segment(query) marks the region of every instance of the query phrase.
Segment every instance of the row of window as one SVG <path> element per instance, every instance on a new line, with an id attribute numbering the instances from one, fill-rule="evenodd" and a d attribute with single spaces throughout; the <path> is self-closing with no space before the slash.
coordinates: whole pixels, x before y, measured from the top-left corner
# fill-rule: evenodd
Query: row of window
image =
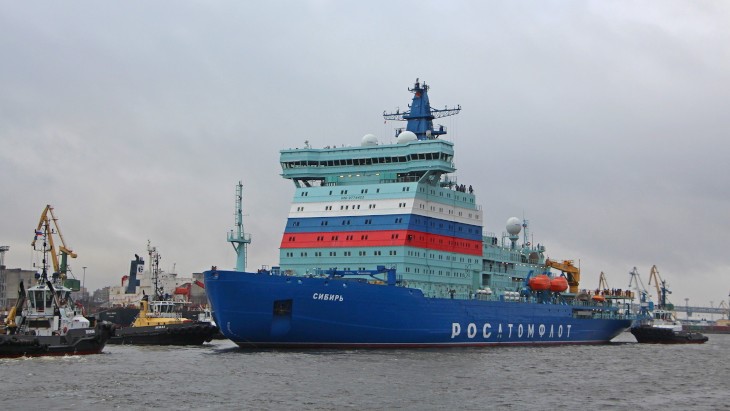
<path id="1" fill-rule="evenodd" d="M 373 256 L 381 256 L 383 251 L 379 250 L 374 250 L 372 253 Z M 324 252 L 318 251 L 317 252 L 313 252 L 313 256 L 318 257 L 322 257 Z M 295 256 L 295 252 L 286 252 L 284 256 L 292 258 Z M 308 251 L 301 251 L 299 257 L 308 257 Z M 397 250 L 389 250 L 388 255 L 393 256 L 397 255 Z M 329 254 L 330 257 L 337 257 L 337 251 L 330 251 Z M 367 251 L 359 251 L 358 256 L 367 256 Z M 351 251 L 344 251 L 343 254 L 345 256 L 351 256 Z"/>
<path id="2" fill-rule="evenodd" d="M 460 196 L 455 193 L 454 194 L 454 198 L 461 201 L 467 202 L 474 203 L 474 197 L 473 195 L 469 196 Z M 439 192 L 439 196 L 443 197 L 444 196 L 444 192 L 446 192 L 446 196 L 447 198 L 451 198 L 452 191 L 450 190 L 440 190 Z M 433 189 L 431 189 L 430 192 L 431 195 L 435 195 L 436 191 Z M 424 193 L 426 192 L 426 189 L 423 187 L 419 190 Z"/>
<path id="3" fill-rule="evenodd" d="M 327 167 L 344 166 L 401 163 L 420 160 L 439 160 L 451 163 L 453 155 L 441 152 L 435 152 L 433 153 L 415 153 L 402 156 L 363 158 L 354 158 L 318 161 L 314 160 L 282 162 L 281 166 L 285 169 L 307 167 Z"/>
<path id="4" fill-rule="evenodd" d="M 453 231 L 464 232 L 462 225 L 459 225 L 455 228 L 453 224 L 448 224 L 448 230 Z M 341 219 L 341 225 L 346 226 L 351 225 L 351 219 Z M 416 230 L 421 219 L 414 219 L 414 223 L 415 224 L 408 226 Z M 403 217 L 399 217 L 394 219 L 394 224 L 403 224 Z M 469 233 L 476 233 L 480 230 L 471 227 L 468 227 L 466 231 Z M 301 221 L 291 221 L 291 227 L 298 227 L 301 225 Z M 323 220 L 320 222 L 320 226 L 329 226 L 329 222 L 332 220 Z M 363 221 L 364 225 L 372 225 L 372 219 L 366 219 Z M 438 229 L 444 229 L 445 223 L 438 223 Z M 436 223 L 433 221 L 430 222 L 430 227 L 436 228 Z M 387 225 L 387 223 L 383 223 L 380 225 Z"/>
<path id="5" fill-rule="evenodd" d="M 445 243 L 450 246 L 466 248 L 471 246 L 467 242 L 455 240 L 450 240 Z M 292 235 L 286 238 L 288 242 L 297 242 L 297 235 Z M 316 241 L 327 241 L 324 235 L 316 237 Z M 368 240 L 370 237 L 366 234 L 362 234 L 359 240 Z M 339 235 L 332 235 L 330 241 L 339 241 Z M 350 241 L 354 239 L 354 235 L 347 235 L 344 241 Z M 419 241 L 426 241 L 425 236 L 419 235 L 417 239 Z M 391 239 L 399 239 L 399 234 L 397 233 L 391 235 Z M 436 244 L 436 238 L 430 238 L 430 243 Z M 444 243 L 444 239 L 438 239 L 438 244 L 443 245 Z M 412 235 L 408 235 L 408 240 L 410 241 L 416 238 Z M 474 244 L 474 248 L 480 248 L 480 244 Z"/>
<path id="6" fill-rule="evenodd" d="M 418 274 L 428 274 L 442 276 L 458 278 L 467 278 L 471 275 L 461 272 L 455 272 L 439 270 L 438 271 L 431 269 L 425 269 L 415 268 L 411 271 L 411 267 L 406 267 L 404 271 L 408 273 L 412 272 Z"/>
<path id="7" fill-rule="evenodd" d="M 358 204 L 354 204 L 352 205 L 340 205 L 340 211 L 355 210 L 359 210 L 362 206 Z M 464 215 L 463 211 L 458 211 L 456 214 L 454 209 L 449 208 L 446 210 L 448 215 L 456 215 L 462 218 Z M 444 213 L 444 207 L 437 207 L 431 204 L 430 211 Z M 467 213 L 467 218 L 479 220 L 479 214 Z M 405 202 L 398 203 L 398 208 L 407 208 L 407 203 Z M 426 210 L 426 203 L 418 203 L 419 209 Z M 305 206 L 298 206 L 296 209 L 297 212 L 302 212 L 305 210 Z M 367 209 L 376 209 L 376 204 L 369 204 Z M 330 211 L 334 208 L 330 205 L 325 206 L 325 211 Z"/>
<path id="8" fill-rule="evenodd" d="M 459 196 L 455 194 L 454 197 L 458 200 L 466 202 L 474 203 L 474 196 Z M 451 190 L 439 190 L 439 195 L 443 198 L 445 192 L 447 198 L 451 198 Z M 402 192 L 406 192 L 410 191 L 411 186 L 402 186 Z M 303 197 L 308 196 L 309 191 L 302 191 L 299 195 Z M 340 190 L 340 195 L 345 195 L 349 193 L 347 189 Z M 370 189 L 361 189 L 360 194 L 367 194 Z M 430 189 L 430 194 L 435 196 L 436 190 L 434 189 Z M 420 191 L 424 193 L 426 192 L 426 188 L 422 187 L 421 186 Z M 329 196 L 333 195 L 334 190 L 329 190 Z M 376 188 L 376 193 L 380 192 L 380 188 Z"/>
<path id="9" fill-rule="evenodd" d="M 449 246 L 460 247 L 464 248 L 471 247 L 469 243 L 462 241 L 454 240 L 450 240 L 445 243 Z M 286 238 L 288 242 L 297 242 L 297 235 L 292 235 Z M 339 241 L 339 235 L 332 235 L 330 241 Z M 327 241 L 324 236 L 317 236 L 315 241 Z M 345 237 L 345 241 L 350 241 L 354 239 L 354 235 L 348 235 Z M 426 237 L 420 234 L 417 239 L 419 241 L 426 241 Z M 399 234 L 391 234 L 391 239 L 399 239 Z M 360 240 L 367 240 L 369 235 L 365 234 L 361 236 Z M 438 240 L 438 244 L 443 245 L 444 243 L 444 239 L 440 238 Z M 436 238 L 430 238 L 430 243 L 436 244 Z M 416 238 L 412 235 L 409 235 L 407 239 L 410 241 Z M 476 248 L 480 248 L 479 244 L 472 245 Z"/>
<path id="10" fill-rule="evenodd" d="M 459 262 L 470 263 L 477 263 L 481 260 L 475 258 L 472 260 L 472 258 L 465 257 L 461 256 L 463 257 L 458 257 Z M 422 251 L 409 250 L 407 253 L 408 256 L 421 257 Z M 447 254 L 445 257 L 446 261 L 457 261 L 457 256 Z M 432 253 L 428 253 L 428 258 L 435 259 L 436 255 Z M 439 260 L 443 260 L 444 256 L 442 253 L 437 254 Z M 427 252 L 423 251 L 423 257 L 427 257 Z"/>

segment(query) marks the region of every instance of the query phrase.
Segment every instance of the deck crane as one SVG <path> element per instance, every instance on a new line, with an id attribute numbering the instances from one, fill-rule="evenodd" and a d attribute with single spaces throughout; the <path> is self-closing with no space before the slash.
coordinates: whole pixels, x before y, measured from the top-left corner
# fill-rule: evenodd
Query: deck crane
<path id="1" fill-rule="evenodd" d="M 666 294 L 672 294 L 666 287 L 666 282 L 660 276 L 656 265 L 653 265 L 650 272 L 649 281 L 648 285 L 652 285 L 653 280 L 656 288 L 658 302 L 660 308 L 664 308 L 666 305 Z"/>
<path id="2" fill-rule="evenodd" d="M 37 239 L 42 235 L 47 239 L 53 266 L 54 273 L 58 273 L 61 277 L 62 281 L 66 279 L 66 273 L 68 269 L 67 257 L 76 258 L 77 254 L 67 246 L 61 232 L 58 220 L 54 214 L 52 205 L 47 205 L 42 213 L 37 227 L 35 231 L 35 235 L 31 245 L 35 248 Z M 61 260 L 59 264 L 58 255 L 56 251 L 53 238 L 53 234 L 58 234 L 61 243 L 58 248 L 58 252 L 61 256 Z"/>
<path id="3" fill-rule="evenodd" d="M 548 258 L 545 262 L 546 267 L 554 268 L 562 272 L 567 274 L 567 278 L 570 289 L 570 293 L 577 293 L 579 288 L 580 276 L 580 268 L 575 266 L 572 260 L 565 260 L 561 262 L 551 260 Z"/>

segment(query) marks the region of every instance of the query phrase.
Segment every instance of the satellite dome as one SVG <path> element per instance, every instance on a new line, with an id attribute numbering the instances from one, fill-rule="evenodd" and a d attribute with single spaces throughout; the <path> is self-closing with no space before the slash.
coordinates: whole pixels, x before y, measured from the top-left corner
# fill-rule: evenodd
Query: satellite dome
<path id="1" fill-rule="evenodd" d="M 402 131 L 398 136 L 396 140 L 398 144 L 403 144 L 418 140 L 416 134 L 410 131 Z"/>
<path id="2" fill-rule="evenodd" d="M 521 222 L 518 218 L 514 217 L 512 217 L 507 220 L 506 229 L 508 233 L 512 236 L 515 236 L 519 234 L 521 230 L 522 226 L 521 227 Z"/>
<path id="3" fill-rule="evenodd" d="M 362 138 L 361 145 L 362 146 L 374 146 L 378 145 L 378 141 L 376 136 L 372 134 L 367 134 Z"/>

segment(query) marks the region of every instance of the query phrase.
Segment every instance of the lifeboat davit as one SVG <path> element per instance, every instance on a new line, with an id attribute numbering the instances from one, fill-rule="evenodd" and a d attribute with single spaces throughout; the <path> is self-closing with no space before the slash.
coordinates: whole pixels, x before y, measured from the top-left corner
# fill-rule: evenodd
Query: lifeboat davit
<path id="1" fill-rule="evenodd" d="M 543 274 L 531 278 L 528 284 L 531 289 L 535 291 L 544 291 L 550 289 L 550 279 L 547 275 Z"/>
<path id="2" fill-rule="evenodd" d="M 568 288 L 568 283 L 566 278 L 561 276 L 562 277 L 557 277 L 550 280 L 550 290 L 553 292 L 563 292 L 567 290 Z"/>
<path id="3" fill-rule="evenodd" d="M 605 297 L 601 295 L 594 295 L 592 298 L 593 300 L 597 302 L 601 302 L 605 301 Z"/>

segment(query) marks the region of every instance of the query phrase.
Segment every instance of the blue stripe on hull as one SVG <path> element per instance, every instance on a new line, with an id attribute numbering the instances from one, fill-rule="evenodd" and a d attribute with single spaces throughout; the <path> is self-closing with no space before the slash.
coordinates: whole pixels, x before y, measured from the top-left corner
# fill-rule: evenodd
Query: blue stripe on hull
<path id="1" fill-rule="evenodd" d="M 297 233 L 320 232 L 363 231 L 396 230 L 410 230 L 479 241 L 482 240 L 482 226 L 465 224 L 441 219 L 411 214 L 395 214 L 389 215 L 354 216 L 336 217 L 288 218 L 285 234 Z"/>
<path id="2" fill-rule="evenodd" d="M 225 336 L 242 346 L 275 347 L 412 347 L 479 346 L 509 344 L 594 344 L 607 342 L 631 325 L 629 319 L 578 319 L 571 316 L 571 306 L 563 305 L 471 300 L 424 298 L 420 290 L 402 287 L 368 284 L 363 282 L 222 271 L 205 272 L 206 289 L 218 324 Z M 291 301 L 290 309 L 274 313 L 275 301 Z"/>

